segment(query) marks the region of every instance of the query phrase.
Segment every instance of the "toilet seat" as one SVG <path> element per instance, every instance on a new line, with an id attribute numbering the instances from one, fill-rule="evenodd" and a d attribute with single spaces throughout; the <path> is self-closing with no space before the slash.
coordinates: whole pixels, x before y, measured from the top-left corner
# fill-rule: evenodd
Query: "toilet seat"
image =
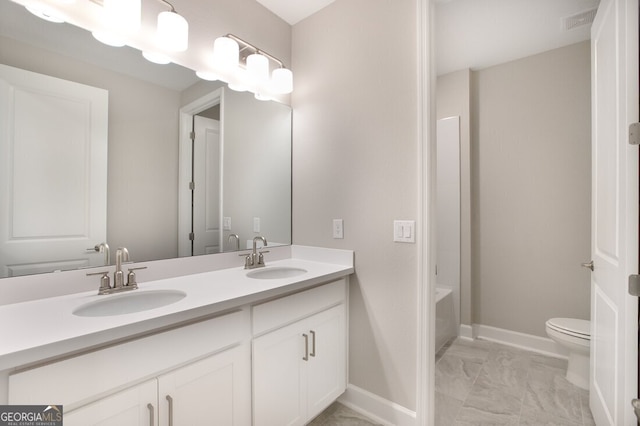
<path id="1" fill-rule="evenodd" d="M 590 321 L 570 318 L 551 318 L 546 323 L 547 327 L 559 333 L 590 341 Z"/>

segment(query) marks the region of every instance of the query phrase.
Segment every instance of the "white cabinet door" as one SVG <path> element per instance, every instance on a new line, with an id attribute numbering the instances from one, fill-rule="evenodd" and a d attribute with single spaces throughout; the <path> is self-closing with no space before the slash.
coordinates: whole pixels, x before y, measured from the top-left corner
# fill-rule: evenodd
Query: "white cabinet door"
<path id="1" fill-rule="evenodd" d="M 155 379 L 117 393 L 68 413 L 64 413 L 64 426 L 157 426 L 157 383 Z"/>
<path id="2" fill-rule="evenodd" d="M 173 371 L 158 378 L 158 391 L 160 411 L 158 425 L 163 426 L 172 424 L 177 426 L 184 425 L 247 426 L 251 424 L 250 380 L 250 353 L 248 345 L 241 345 Z"/>
<path id="3" fill-rule="evenodd" d="M 255 339 L 253 343 L 253 358 L 254 426 L 285 426 L 302 425 L 325 409 L 346 389 L 346 329 L 344 305 L 340 305 Z"/>
<path id="4" fill-rule="evenodd" d="M 285 426 L 302 425 L 305 421 L 305 409 L 306 399 L 301 385 L 303 371 L 302 366 L 305 349 L 303 334 L 307 331 L 304 323 L 298 322 L 257 338 L 253 342 L 253 366 L 254 426 Z"/>
<path id="5" fill-rule="evenodd" d="M 309 361 L 306 366 L 308 370 L 307 377 L 307 419 L 313 418 L 319 414 L 342 394 L 346 388 L 346 358 L 345 309 L 343 304 L 311 317 L 308 321 L 309 332 L 311 336 Z"/>

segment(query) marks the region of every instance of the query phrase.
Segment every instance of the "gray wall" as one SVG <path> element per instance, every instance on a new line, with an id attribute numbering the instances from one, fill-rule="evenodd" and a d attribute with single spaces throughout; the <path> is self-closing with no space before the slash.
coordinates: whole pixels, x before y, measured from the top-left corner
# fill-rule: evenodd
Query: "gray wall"
<path id="1" fill-rule="evenodd" d="M 293 52 L 296 87 L 292 95 L 294 136 L 293 163 L 293 237 L 295 243 L 339 248 L 354 249 L 356 273 L 351 282 L 350 309 L 349 381 L 354 385 L 413 410 L 416 405 L 416 344 L 418 265 L 417 245 L 393 243 L 393 219 L 417 219 L 420 182 L 417 128 L 416 2 L 409 0 L 384 1 L 350 0 L 336 2 L 293 27 Z M 344 240 L 332 240 L 332 221 L 335 217 L 344 219 Z"/>
<path id="2" fill-rule="evenodd" d="M 590 275 L 580 264 L 590 258 L 591 123 L 590 118 L 590 46 L 588 41 L 472 73 L 472 252 L 473 322 L 534 335 L 545 336 L 544 325 L 548 318 L 560 316 L 589 319 Z"/>

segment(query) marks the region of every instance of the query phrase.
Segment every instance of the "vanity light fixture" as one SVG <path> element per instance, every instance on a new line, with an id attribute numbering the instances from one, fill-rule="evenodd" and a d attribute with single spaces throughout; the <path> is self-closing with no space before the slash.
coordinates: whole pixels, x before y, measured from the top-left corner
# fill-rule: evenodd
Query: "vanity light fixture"
<path id="1" fill-rule="evenodd" d="M 232 34 L 228 34 L 215 40 L 211 64 L 211 72 L 219 77 L 218 79 L 227 83 L 230 89 L 238 91 L 249 90 L 255 94 L 256 99 L 263 100 L 270 100 L 275 95 L 292 93 L 293 87 L 293 76 L 291 71 L 285 68 L 283 62 L 253 45 Z M 277 66 L 270 77 L 269 73 L 270 61 L 274 62 Z M 207 74 L 208 70 L 195 73 L 199 76 Z"/>
<path id="2" fill-rule="evenodd" d="M 103 0 L 102 11 L 102 27 L 93 31 L 92 34 L 96 39 L 105 44 L 116 47 L 125 46 L 128 34 L 136 32 L 140 29 L 141 19 L 141 0 Z"/>

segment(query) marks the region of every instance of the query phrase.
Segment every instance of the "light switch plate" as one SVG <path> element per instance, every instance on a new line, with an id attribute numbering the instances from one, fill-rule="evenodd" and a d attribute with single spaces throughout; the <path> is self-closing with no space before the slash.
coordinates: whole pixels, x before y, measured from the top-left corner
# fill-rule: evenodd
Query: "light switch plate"
<path id="1" fill-rule="evenodd" d="M 260 232 L 260 228 L 261 226 L 259 217 L 254 217 L 253 220 L 253 232 L 257 232 L 256 233 Z"/>
<path id="2" fill-rule="evenodd" d="M 401 220 L 394 220 L 394 242 L 411 243 L 415 243 L 415 221 Z"/>
<path id="3" fill-rule="evenodd" d="M 223 230 L 231 230 L 231 217 L 223 217 Z"/>
<path id="4" fill-rule="evenodd" d="M 333 222 L 333 238 L 336 239 L 343 239 L 344 237 L 344 224 L 342 219 L 334 219 Z"/>

